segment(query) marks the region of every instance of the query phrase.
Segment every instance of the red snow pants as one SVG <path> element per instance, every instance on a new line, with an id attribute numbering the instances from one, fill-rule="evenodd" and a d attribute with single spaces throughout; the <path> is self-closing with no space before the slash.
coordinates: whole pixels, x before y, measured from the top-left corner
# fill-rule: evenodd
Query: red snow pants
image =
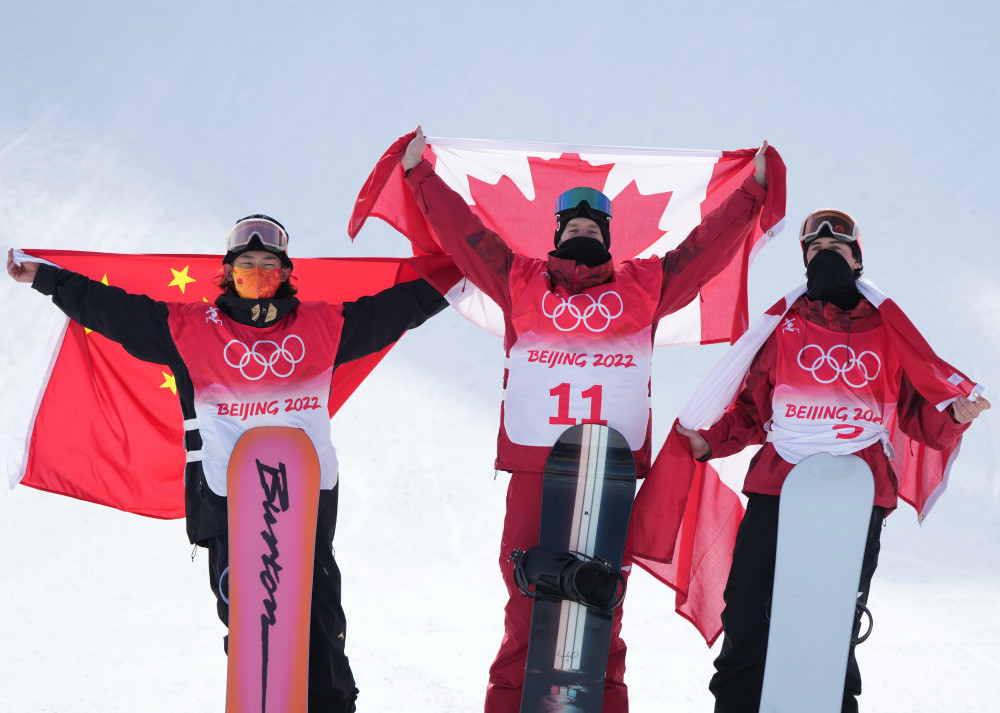
<path id="1" fill-rule="evenodd" d="M 508 601 L 505 607 L 504 634 L 499 651 L 490 669 L 485 705 L 485 713 L 519 713 L 527 654 L 533 600 L 521 595 L 513 579 L 513 565 L 508 559 L 515 547 L 524 550 L 538 544 L 539 535 L 542 487 L 542 472 L 515 471 L 511 476 L 507 491 L 506 512 L 499 558 L 501 573 L 508 592 Z M 603 713 L 628 713 L 627 687 L 624 682 L 626 646 L 621 638 L 622 606 L 617 609 L 614 618 L 603 704 Z M 629 567 L 622 572 L 627 577 Z"/>

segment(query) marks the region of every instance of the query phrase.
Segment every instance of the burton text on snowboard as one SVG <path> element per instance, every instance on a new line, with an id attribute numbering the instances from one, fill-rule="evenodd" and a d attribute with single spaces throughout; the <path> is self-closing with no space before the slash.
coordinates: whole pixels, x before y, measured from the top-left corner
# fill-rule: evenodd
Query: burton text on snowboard
<path id="1" fill-rule="evenodd" d="M 314 445 L 303 430 L 286 427 L 250 428 L 235 445 L 228 467 L 229 554 L 229 625 L 227 713 L 307 713 L 309 626 L 320 468 Z"/>

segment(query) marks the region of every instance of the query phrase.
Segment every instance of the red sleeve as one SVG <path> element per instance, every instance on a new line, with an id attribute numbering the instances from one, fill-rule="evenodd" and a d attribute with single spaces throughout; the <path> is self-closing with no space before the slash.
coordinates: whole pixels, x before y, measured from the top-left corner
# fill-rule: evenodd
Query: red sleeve
<path id="1" fill-rule="evenodd" d="M 444 183 L 425 159 L 407 174 L 404 182 L 413 191 L 416 202 L 443 249 L 450 255 L 464 275 L 505 310 L 509 306 L 508 277 L 515 255 L 499 235 L 486 229 L 461 196 Z"/>
<path id="2" fill-rule="evenodd" d="M 664 283 L 658 308 L 658 317 L 674 312 L 693 300 L 701 288 L 728 265 L 742 246 L 754 225 L 766 195 L 766 190 L 750 175 L 736 192 L 703 219 L 680 245 L 663 257 Z"/>
<path id="3" fill-rule="evenodd" d="M 959 424 L 952 418 L 950 406 L 941 412 L 920 395 L 904 373 L 902 377 L 897 409 L 900 430 L 911 438 L 936 450 L 942 450 L 953 446 L 972 423 Z"/>
<path id="4" fill-rule="evenodd" d="M 766 439 L 765 425 L 771 418 L 771 396 L 774 388 L 773 377 L 776 361 L 776 341 L 772 335 L 765 343 L 752 362 L 738 397 L 718 422 L 709 428 L 699 432 L 707 441 L 711 450 L 710 458 L 725 457 L 739 452 L 749 445 L 763 444 Z"/>

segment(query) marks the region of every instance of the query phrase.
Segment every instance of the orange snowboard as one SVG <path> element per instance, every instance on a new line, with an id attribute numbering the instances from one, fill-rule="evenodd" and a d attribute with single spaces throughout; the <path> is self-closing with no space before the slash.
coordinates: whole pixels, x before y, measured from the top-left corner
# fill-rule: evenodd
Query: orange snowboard
<path id="1" fill-rule="evenodd" d="M 307 713 L 309 629 L 316 523 L 319 492 L 320 466 L 313 444 L 303 430 L 285 427 L 267 427 L 248 430 L 235 445 L 228 467 L 228 497 L 230 557 L 229 582 L 230 601 L 228 674 L 226 713 Z"/>

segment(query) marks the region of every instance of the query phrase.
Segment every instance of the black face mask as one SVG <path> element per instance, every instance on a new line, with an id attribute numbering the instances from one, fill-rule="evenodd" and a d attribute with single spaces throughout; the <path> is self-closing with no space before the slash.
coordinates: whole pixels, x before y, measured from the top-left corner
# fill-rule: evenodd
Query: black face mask
<path id="1" fill-rule="evenodd" d="M 574 261 L 578 264 L 582 264 L 588 267 L 595 267 L 609 261 L 611 256 L 602 241 L 586 236 L 578 236 L 561 241 L 558 247 L 552 254 L 556 257 Z"/>
<path id="2" fill-rule="evenodd" d="M 857 306 L 861 296 L 857 289 L 853 270 L 845 258 L 836 251 L 825 249 L 817 252 L 807 266 L 807 295 L 809 299 L 829 302 L 844 310 L 850 310 Z"/>

